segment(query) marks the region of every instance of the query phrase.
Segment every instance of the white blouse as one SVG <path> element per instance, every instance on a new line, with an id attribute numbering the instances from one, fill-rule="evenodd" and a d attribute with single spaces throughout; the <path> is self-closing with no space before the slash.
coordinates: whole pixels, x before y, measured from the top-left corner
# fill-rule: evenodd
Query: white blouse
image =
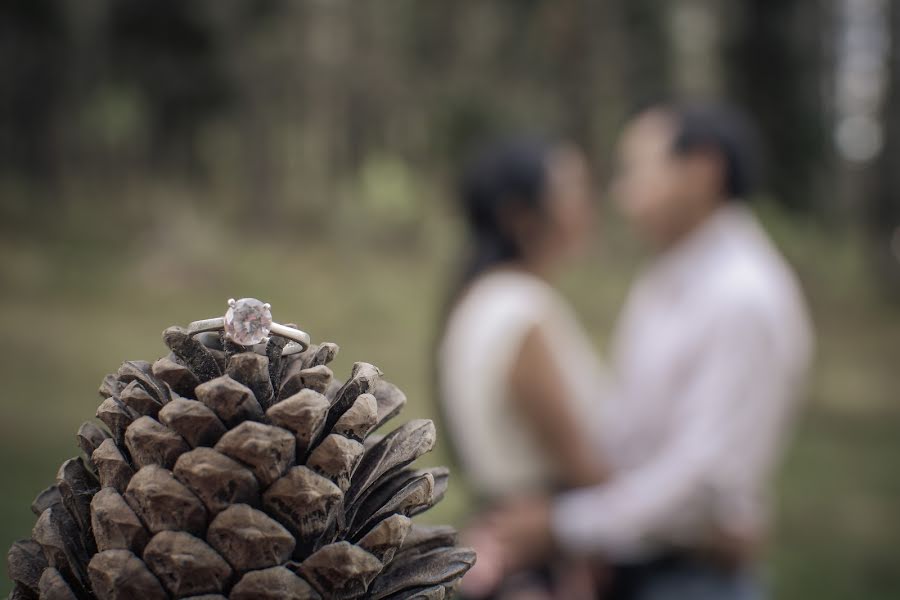
<path id="1" fill-rule="evenodd" d="M 545 490 L 559 480 L 553 466 L 510 398 L 511 372 L 526 335 L 538 325 L 551 348 L 551 355 L 566 387 L 560 391 L 557 401 L 570 403 L 569 408 L 584 428 L 580 433 L 599 446 L 598 405 L 604 380 L 596 354 L 567 303 L 551 286 L 534 275 L 512 270 L 497 270 L 481 276 L 472 284 L 450 315 L 438 358 L 443 407 L 450 436 L 474 492 L 485 498 L 500 498 L 524 492 Z"/>

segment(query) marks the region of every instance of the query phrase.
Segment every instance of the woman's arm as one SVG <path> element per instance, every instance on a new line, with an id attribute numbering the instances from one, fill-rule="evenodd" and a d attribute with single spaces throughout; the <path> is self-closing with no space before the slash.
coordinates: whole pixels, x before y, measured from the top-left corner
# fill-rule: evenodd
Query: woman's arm
<path id="1" fill-rule="evenodd" d="M 600 458 L 582 432 L 586 430 L 578 421 L 571 407 L 572 403 L 566 395 L 569 387 L 563 379 L 546 338 L 539 326 L 534 326 L 526 336 L 511 372 L 510 388 L 512 392 L 510 400 L 527 425 L 532 430 L 552 461 L 564 485 L 574 487 L 599 484 L 605 480 L 607 472 Z"/>

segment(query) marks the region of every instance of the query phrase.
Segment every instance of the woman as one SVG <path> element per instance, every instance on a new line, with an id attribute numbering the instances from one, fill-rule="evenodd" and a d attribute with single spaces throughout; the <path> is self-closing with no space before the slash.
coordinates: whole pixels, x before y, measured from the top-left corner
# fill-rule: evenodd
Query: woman
<path id="1" fill-rule="evenodd" d="M 599 360 L 568 305 L 553 287 L 554 276 L 585 246 L 592 226 L 591 192 L 587 166 L 583 155 L 569 144 L 511 140 L 488 149 L 469 166 L 462 179 L 461 198 L 471 242 L 461 281 L 454 292 L 438 354 L 438 374 L 445 425 L 458 459 L 483 510 L 526 494 L 599 483 L 604 477 L 595 424 L 601 379 L 598 372 Z M 538 588 L 552 598 L 553 577 L 541 572 L 506 583 L 507 590 L 518 585 L 528 588 L 531 598 Z M 489 546 L 479 552 L 480 574 L 488 577 L 492 571 Z M 469 593 L 479 586 L 479 570 L 468 581 Z"/>

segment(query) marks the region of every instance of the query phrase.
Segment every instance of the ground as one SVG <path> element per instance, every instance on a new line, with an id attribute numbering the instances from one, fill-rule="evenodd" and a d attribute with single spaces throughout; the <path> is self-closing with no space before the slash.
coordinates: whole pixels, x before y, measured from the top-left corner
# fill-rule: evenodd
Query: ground
<path id="1" fill-rule="evenodd" d="M 257 235 L 238 247 L 222 231 L 206 223 L 181 233 L 178 227 L 128 242 L 127 233 L 108 240 L 86 228 L 79 234 L 0 238 L 0 330 L 5 338 L 0 355 L 0 471 L 5 479 L 0 501 L 0 547 L 29 534 L 34 518 L 27 507 L 35 494 L 50 483 L 63 459 L 78 454 L 73 435 L 82 421 L 91 418 L 99 400 L 96 390 L 102 377 L 125 359 L 154 359 L 165 351 L 159 335 L 167 325 L 223 314 L 228 296 L 253 295 L 271 303 L 276 321 L 295 321 L 319 341 L 336 341 L 342 348 L 334 370 L 345 376 L 356 359 L 376 363 L 409 394 L 410 403 L 402 419 L 433 415 L 429 358 L 453 253 L 453 229 L 440 217 L 390 236 L 365 234 L 365 228 L 293 240 L 284 235 L 269 241 Z M 768 569 L 778 599 L 861 599 L 876 600 L 900 597 L 900 501 L 900 361 L 900 310 L 881 297 L 867 270 L 855 236 L 769 213 L 766 221 L 798 271 L 809 296 L 819 336 L 819 355 L 808 401 L 778 480 L 779 519 Z M 607 223 L 605 243 L 564 279 L 563 285 L 601 349 L 637 258 L 617 224 Z M 463 481 L 455 477 L 450 496 L 427 516 L 430 521 L 461 522 L 467 510 Z M 442 445 L 426 462 L 447 462 Z M 9 582 L 1 578 L 0 595 L 7 593 Z"/>

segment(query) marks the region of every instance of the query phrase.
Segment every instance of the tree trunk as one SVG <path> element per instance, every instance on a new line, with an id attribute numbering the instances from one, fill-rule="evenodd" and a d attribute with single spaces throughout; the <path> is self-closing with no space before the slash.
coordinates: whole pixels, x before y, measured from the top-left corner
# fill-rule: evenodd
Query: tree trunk
<path id="1" fill-rule="evenodd" d="M 870 236 L 870 250 L 880 279 L 896 299 L 900 301 L 900 171 L 896 162 L 900 156 L 900 4 L 891 1 L 888 5 L 890 25 L 891 45 L 887 82 L 887 92 L 883 112 L 884 142 L 883 149 L 874 167 L 871 192 L 868 196 L 867 223 Z"/>

